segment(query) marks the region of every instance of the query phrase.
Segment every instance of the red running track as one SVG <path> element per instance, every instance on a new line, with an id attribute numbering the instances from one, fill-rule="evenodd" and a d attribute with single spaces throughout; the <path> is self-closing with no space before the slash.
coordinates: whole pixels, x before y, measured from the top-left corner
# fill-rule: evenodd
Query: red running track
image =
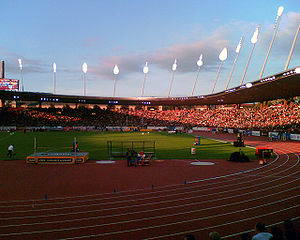
<path id="1" fill-rule="evenodd" d="M 192 166 L 189 161 L 181 160 L 155 161 L 151 167 L 126 168 L 125 161 L 118 161 L 112 165 L 104 165 L 91 162 L 84 165 L 27 165 L 20 161 L 10 162 L 1 162 L 1 174 L 0 239 L 183 239 L 185 234 L 192 233 L 199 239 L 207 239 L 210 231 L 218 231 L 226 239 L 238 239 L 241 232 L 250 231 L 256 222 L 262 221 L 269 225 L 279 224 L 287 218 L 295 218 L 295 225 L 299 226 L 300 201 L 299 180 L 300 142 L 268 142 L 265 138 L 245 137 L 245 143 L 254 146 L 273 146 L 277 157 L 262 167 L 256 161 L 245 163 L 234 163 L 223 160 L 207 160 L 216 164 L 209 166 Z M 235 136 L 226 134 L 206 135 L 210 137 L 233 141 Z M 47 193 L 48 200 L 41 199 Z"/>

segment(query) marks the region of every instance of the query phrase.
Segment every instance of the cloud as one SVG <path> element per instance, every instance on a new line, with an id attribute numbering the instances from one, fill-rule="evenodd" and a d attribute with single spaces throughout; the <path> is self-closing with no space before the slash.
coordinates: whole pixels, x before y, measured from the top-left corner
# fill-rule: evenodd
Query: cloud
<path id="1" fill-rule="evenodd" d="M 215 31 L 212 35 L 206 38 L 199 41 L 194 42 L 187 44 L 179 44 L 171 46 L 165 49 L 160 49 L 150 57 L 156 65 L 163 69 L 171 69 L 172 63 L 176 57 L 178 61 L 178 72 L 182 72 L 185 73 L 195 71 L 196 62 L 201 54 L 203 54 L 203 62 L 204 60 L 206 70 L 212 69 L 214 70 L 217 63 L 218 56 L 221 51 L 224 47 L 228 47 L 228 42 L 226 39 L 227 34 L 221 31 Z"/>
<path id="2" fill-rule="evenodd" d="M 131 73 L 132 72 L 136 72 L 140 69 L 138 69 L 139 64 L 141 64 L 140 60 L 140 56 L 136 55 L 132 55 L 134 56 L 119 57 L 121 56 L 113 56 L 100 58 L 99 61 L 98 65 L 90 67 L 90 72 L 92 73 L 103 77 L 109 79 L 113 78 L 113 71 L 112 73 L 115 64 L 119 65 L 120 72 L 120 76 Z"/>
<path id="3" fill-rule="evenodd" d="M 49 73 L 49 68 L 46 64 L 41 61 L 34 59 L 27 58 L 23 56 L 19 55 L 15 53 L 4 51 L 3 53 L 5 57 L 3 60 L 6 62 L 6 71 L 15 74 L 19 72 L 19 68 L 18 59 L 22 59 L 23 71 L 25 73 L 44 73 L 48 71 Z"/>
<path id="4" fill-rule="evenodd" d="M 272 53 L 279 55 L 279 54 L 283 54 L 287 55 L 290 49 L 295 35 L 300 22 L 300 13 L 293 12 L 289 12 L 285 14 L 283 14 L 283 15 L 279 26 L 277 35 L 274 44 L 272 51 Z M 268 49 L 266 48 L 268 48 L 274 33 L 274 23 L 266 25 L 264 30 L 262 31 L 260 48 Z M 294 51 L 294 56 L 300 57 L 300 51 Z M 296 47 L 298 43 L 298 47 L 299 45 L 299 40 L 296 43 Z M 299 35 L 298 38 L 299 39 Z"/>
<path id="5" fill-rule="evenodd" d="M 12 74 L 19 74 L 19 68 L 18 59 L 22 59 L 23 70 L 23 74 L 36 73 L 40 74 L 44 74 L 44 73 L 48 74 L 53 71 L 53 63 L 49 63 L 49 61 L 37 59 L 28 58 L 16 53 L 7 51 L 7 50 L 2 48 L 2 54 L 6 57 L 3 59 L 5 62 L 5 68 L 7 73 Z M 66 73 L 74 73 L 74 70 L 68 68 L 64 66 L 58 66 L 59 72 Z"/>
<path id="6" fill-rule="evenodd" d="M 164 70 L 170 71 L 175 58 L 177 59 L 178 63 L 177 71 L 184 73 L 195 71 L 197 61 L 200 55 L 203 54 L 203 60 L 205 64 L 205 69 L 208 71 L 215 71 L 218 64 L 218 56 L 222 49 L 227 46 L 228 48 L 228 38 L 229 32 L 223 27 L 216 30 L 209 36 L 198 41 L 183 44 L 179 43 L 165 48 L 161 48 L 155 51 L 143 55 L 139 54 L 127 56 L 117 56 L 103 57 L 99 59 L 99 63 L 95 66 L 90 68 L 92 73 L 110 79 L 113 77 L 112 70 L 115 64 L 119 64 L 120 74 L 121 75 L 137 72 L 141 72 L 144 62 L 148 61 L 150 67 L 154 66 Z"/>
<path id="7" fill-rule="evenodd" d="M 155 67 L 165 71 L 170 71 L 175 58 L 178 62 L 177 72 L 184 73 L 194 72 L 196 67 L 196 62 L 200 54 L 203 54 L 203 60 L 204 64 L 202 70 L 208 72 L 215 72 L 219 65 L 218 56 L 224 46 L 229 48 L 229 61 L 236 46 L 237 42 L 230 41 L 231 37 L 239 31 L 245 33 L 251 32 L 250 38 L 258 23 L 252 23 L 239 21 L 229 24 L 223 25 L 213 31 L 210 35 L 199 40 L 186 43 L 179 43 L 144 54 L 136 54 L 121 56 L 117 56 L 101 57 L 96 65 L 91 68 L 91 72 L 107 79 L 113 79 L 112 70 L 115 64 L 119 65 L 121 79 L 127 75 L 134 73 L 141 73 L 144 62 L 148 60 L 150 70 Z M 292 12 L 283 14 L 274 46 L 272 52 L 278 55 L 288 53 L 296 31 L 300 21 L 300 13 Z M 258 48 L 265 51 L 268 47 L 272 38 L 274 23 L 270 24 L 263 24 L 259 41 Z M 300 52 L 294 51 L 294 57 L 300 56 Z"/>
<path id="8" fill-rule="evenodd" d="M 283 50 L 285 53 L 290 50 L 292 43 L 298 27 L 300 23 L 300 13 L 290 12 L 282 19 L 282 26 L 281 24 L 278 36 L 279 34 L 280 39 L 277 44 L 278 44 L 278 48 Z M 300 57 L 300 51 L 294 51 L 294 56 Z M 299 34 L 296 42 L 296 46 L 300 46 L 299 38 Z"/>
<path id="9" fill-rule="evenodd" d="M 228 47 L 229 51 L 228 61 L 233 61 L 235 55 L 234 51 L 239 39 L 239 35 L 246 33 L 245 39 L 247 42 L 258 24 L 240 21 L 236 21 L 229 24 L 224 24 L 205 37 L 200 37 L 206 34 L 203 31 L 201 26 L 197 26 L 192 32 L 191 38 L 200 40 L 189 41 L 185 39 L 188 42 L 174 44 L 166 47 L 140 54 L 133 54 L 121 55 L 124 46 L 112 49 L 112 56 L 99 57 L 96 63 L 89 63 L 89 73 L 96 79 L 100 77 L 103 80 L 109 80 L 113 79 L 113 75 L 112 71 L 115 64 L 119 64 L 120 73 L 118 79 L 129 79 L 131 74 L 142 73 L 142 69 L 145 62 L 149 61 L 149 68 L 161 73 L 170 71 L 175 58 L 178 62 L 177 72 L 182 73 L 194 73 L 197 67 L 196 64 L 200 54 L 203 54 L 203 59 L 204 65 L 201 67 L 203 72 L 212 73 L 217 71 L 219 64 L 218 55 L 224 47 Z M 300 13 L 294 12 L 289 12 L 283 14 L 276 39 L 272 51 L 272 55 L 287 55 L 289 51 L 296 31 L 300 21 Z M 31 73 L 48 73 L 52 71 L 52 63 L 47 60 L 34 59 L 9 52 L 2 48 L 0 48 L 2 56 L 6 56 L 7 65 L 6 68 L 8 72 L 18 74 L 19 70 L 17 60 L 20 57 L 23 61 L 24 69 L 24 74 Z M 256 46 L 265 52 L 269 45 L 273 34 L 273 23 L 263 24 L 258 46 Z M 88 38 L 82 43 L 85 47 L 96 48 L 101 39 L 95 38 Z M 74 70 L 63 66 L 58 65 L 59 72 L 68 74 L 73 77 Z M 299 36 L 295 48 L 293 58 L 300 56 L 299 45 Z M 230 69 L 230 64 L 226 64 L 223 68 L 229 67 Z"/>

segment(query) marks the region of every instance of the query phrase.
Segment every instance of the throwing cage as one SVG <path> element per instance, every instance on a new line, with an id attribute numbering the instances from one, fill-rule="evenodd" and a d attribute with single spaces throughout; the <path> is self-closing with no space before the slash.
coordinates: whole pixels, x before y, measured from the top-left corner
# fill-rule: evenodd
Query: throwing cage
<path id="1" fill-rule="evenodd" d="M 152 158 L 155 158 L 155 141 L 107 141 L 107 146 L 108 154 L 111 160 L 112 159 L 118 157 L 126 157 L 126 152 L 127 154 L 128 149 L 133 150 L 138 153 L 142 151 L 147 155 L 152 155 Z"/>

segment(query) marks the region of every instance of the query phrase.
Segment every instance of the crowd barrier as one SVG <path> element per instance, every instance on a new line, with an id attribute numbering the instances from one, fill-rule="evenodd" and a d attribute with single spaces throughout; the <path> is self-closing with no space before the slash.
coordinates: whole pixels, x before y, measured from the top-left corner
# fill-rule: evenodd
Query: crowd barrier
<path id="1" fill-rule="evenodd" d="M 293 140 L 300 141 L 300 134 L 290 134 L 290 139 Z"/>
<path id="2" fill-rule="evenodd" d="M 14 131 L 18 128 L 16 126 L 0 126 L 0 131 Z"/>
<path id="3" fill-rule="evenodd" d="M 110 126 L 98 128 L 94 126 L 85 126 L 65 127 L 57 126 L 53 127 L 43 126 L 38 127 L 26 127 L 25 129 L 28 131 L 106 131 L 104 130 L 113 131 L 131 131 L 138 130 L 138 127 L 118 126 Z M 277 132 L 268 132 L 266 133 L 261 131 L 255 130 L 242 130 L 238 129 L 238 130 L 227 128 L 229 129 L 221 129 L 222 132 L 233 133 L 242 132 L 246 135 L 259 136 L 267 136 L 275 140 L 279 139 L 282 140 L 289 140 L 300 141 L 300 134 L 281 133 Z M 182 130 L 184 127 L 174 127 L 171 129 L 165 126 L 150 126 L 146 128 L 148 129 L 143 129 L 143 131 L 153 131 L 174 130 Z M 215 133 L 221 130 L 217 128 L 203 127 L 193 127 L 191 133 L 196 134 L 200 132 L 211 132 Z M 17 126 L 1 126 L 0 131 L 17 131 Z"/>

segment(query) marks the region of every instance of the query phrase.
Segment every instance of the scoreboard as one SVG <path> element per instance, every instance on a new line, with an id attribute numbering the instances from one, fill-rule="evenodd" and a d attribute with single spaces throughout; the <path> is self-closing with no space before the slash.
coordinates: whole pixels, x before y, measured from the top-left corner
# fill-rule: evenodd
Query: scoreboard
<path id="1" fill-rule="evenodd" d="M 15 79 L 0 79 L 0 90 L 17 91 L 19 90 L 19 80 Z"/>

